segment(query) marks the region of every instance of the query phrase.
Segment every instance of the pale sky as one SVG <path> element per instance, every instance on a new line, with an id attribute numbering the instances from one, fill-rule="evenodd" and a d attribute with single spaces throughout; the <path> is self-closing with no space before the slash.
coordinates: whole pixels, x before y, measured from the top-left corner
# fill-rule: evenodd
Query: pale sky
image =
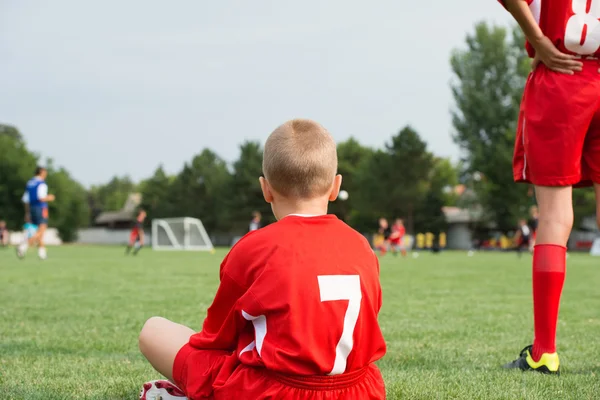
<path id="1" fill-rule="evenodd" d="M 339 142 L 353 136 L 365 145 L 380 147 L 406 123 L 418 130 L 436 155 L 458 158 L 458 150 L 451 140 L 450 50 L 461 45 L 475 23 L 482 20 L 507 25 L 511 17 L 493 0 L 364 1 L 350 0 L 205 1 L 107 0 L 92 2 L 77 0 L 4 0 L 0 2 L 0 121 L 18 126 L 31 149 L 67 168 L 77 180 L 86 185 L 104 182 L 114 175 L 128 175 L 137 180 L 148 177 L 161 162 L 169 173 L 176 173 L 192 156 L 208 146 L 229 162 L 238 157 L 238 144 L 247 139 L 263 141 L 276 126 L 292 117 L 308 117 L 323 123 Z"/>

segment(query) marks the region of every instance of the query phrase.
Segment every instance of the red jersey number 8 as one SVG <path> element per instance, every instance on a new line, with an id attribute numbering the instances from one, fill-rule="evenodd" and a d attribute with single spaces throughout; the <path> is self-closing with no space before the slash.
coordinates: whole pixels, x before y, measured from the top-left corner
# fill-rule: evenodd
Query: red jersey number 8
<path id="1" fill-rule="evenodd" d="M 597 52 L 600 48 L 600 0 L 572 0 L 572 8 L 574 15 L 568 20 L 565 32 L 565 40 L 564 42 L 566 49 L 580 55 L 591 55 Z"/>

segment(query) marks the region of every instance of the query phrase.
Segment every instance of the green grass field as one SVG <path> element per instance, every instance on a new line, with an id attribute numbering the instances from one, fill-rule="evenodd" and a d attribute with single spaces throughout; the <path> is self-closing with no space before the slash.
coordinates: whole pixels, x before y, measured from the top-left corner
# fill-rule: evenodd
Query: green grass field
<path id="1" fill-rule="evenodd" d="M 478 254 L 473 258 L 457 252 L 438 255 L 423 254 L 418 258 L 402 259 L 386 256 L 381 263 L 384 304 L 380 319 L 389 351 L 380 363 L 391 399 L 600 399 L 600 294 L 597 286 L 600 281 L 599 261 L 586 255 L 571 255 L 559 326 L 559 343 L 563 372 L 560 377 L 501 370 L 499 366 L 515 357 L 520 349 L 532 341 L 530 256 L 518 260 L 514 254 Z M 143 251 L 137 258 L 123 256 L 123 249 L 112 247 L 50 247 L 48 261 L 39 261 L 32 250 L 26 260 L 17 260 L 12 249 L 0 249 L 0 392 L 5 399 L 136 399 L 142 383 L 159 377 L 137 351 L 137 335 L 144 321 L 152 315 L 161 315 L 198 329 L 218 283 L 218 266 L 226 251 L 222 250 L 216 254 Z"/>

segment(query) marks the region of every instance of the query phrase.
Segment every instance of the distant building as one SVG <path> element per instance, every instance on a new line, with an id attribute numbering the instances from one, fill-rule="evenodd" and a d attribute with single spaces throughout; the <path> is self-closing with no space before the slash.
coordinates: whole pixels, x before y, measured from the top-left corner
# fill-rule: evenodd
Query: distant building
<path id="1" fill-rule="evenodd" d="M 443 207 L 442 210 L 445 216 L 448 225 L 447 236 L 447 249 L 462 249 L 467 250 L 473 248 L 473 236 L 474 226 L 481 221 L 483 214 L 481 207 L 477 206 L 470 209 L 467 209 L 455 207 Z"/>
<path id="2" fill-rule="evenodd" d="M 103 212 L 97 216 L 93 224 L 98 227 L 104 227 L 112 229 L 129 229 L 136 217 L 136 211 L 141 203 L 142 197 L 140 193 L 131 193 L 128 198 L 122 209 L 118 211 L 109 211 Z"/>

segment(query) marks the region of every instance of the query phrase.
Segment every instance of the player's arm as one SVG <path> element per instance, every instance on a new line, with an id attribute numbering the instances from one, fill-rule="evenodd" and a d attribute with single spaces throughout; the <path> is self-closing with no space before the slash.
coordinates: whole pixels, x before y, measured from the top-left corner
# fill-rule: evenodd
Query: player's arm
<path id="1" fill-rule="evenodd" d="M 236 310 L 236 306 L 239 299 L 246 293 L 247 289 L 237 282 L 228 272 L 233 266 L 235 257 L 230 253 L 223 262 L 221 269 L 221 281 L 213 302 L 207 312 L 207 316 L 203 324 L 202 331 L 194 335 L 190 339 L 190 344 L 195 347 L 201 349 L 207 349 L 233 351 L 236 347 L 240 328 L 245 327 L 245 322 Z"/>
<path id="2" fill-rule="evenodd" d="M 48 189 L 47 184 L 43 183 L 38 186 L 38 199 L 43 202 L 51 202 L 55 200 L 55 196 L 52 194 L 48 194 Z"/>
<path id="3" fill-rule="evenodd" d="M 144 245 L 144 241 L 145 235 L 143 228 L 142 226 L 142 228 L 138 230 L 138 234 L 139 240 L 140 245 Z"/>
<path id="4" fill-rule="evenodd" d="M 514 242 L 518 244 L 521 239 L 522 235 L 521 231 L 520 229 L 516 231 L 514 239 Z"/>
<path id="5" fill-rule="evenodd" d="M 574 56 L 563 53 L 559 51 L 549 38 L 545 36 L 531 11 L 527 0 L 499 0 L 511 14 L 520 26 L 529 43 L 532 45 L 536 52 L 534 60 L 534 69 L 538 62 L 542 62 L 545 66 L 554 71 L 569 74 L 582 70 L 582 63 L 576 60 Z"/>

